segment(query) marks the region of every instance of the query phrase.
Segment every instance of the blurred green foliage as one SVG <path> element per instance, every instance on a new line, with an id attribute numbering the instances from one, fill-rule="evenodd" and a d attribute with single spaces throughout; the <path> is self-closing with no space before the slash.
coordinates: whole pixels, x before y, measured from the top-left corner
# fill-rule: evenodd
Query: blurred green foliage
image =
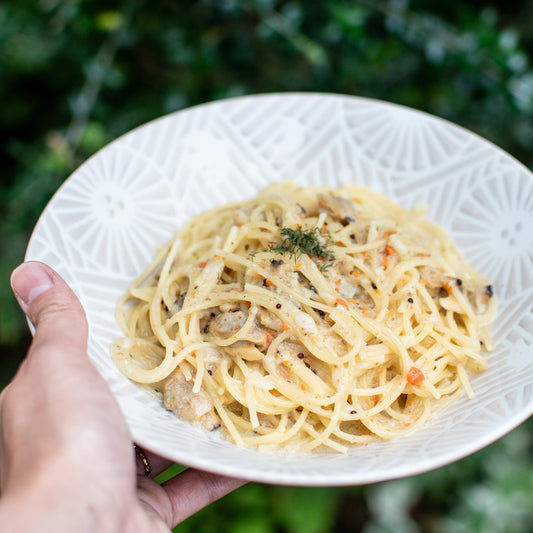
<path id="1" fill-rule="evenodd" d="M 327 2 L 296 0 L 126 0 L 16 0 L 0 5 L 0 156 L 3 171 L 0 177 L 0 275 L 5 281 L 14 265 L 21 261 L 30 232 L 47 201 L 69 174 L 98 148 L 132 128 L 161 115 L 202 102 L 249 93 L 280 91 L 318 91 L 346 93 L 383 99 L 418 108 L 456 122 L 492 140 L 529 166 L 533 165 L 533 68 L 529 59 L 533 45 L 533 33 L 527 23 L 533 14 L 532 1 L 497 6 L 476 2 L 454 4 L 440 0 L 331 0 Z M 14 304 L 7 282 L 0 285 L 0 344 L 18 343 L 26 326 Z"/>
<path id="2" fill-rule="evenodd" d="M 50 197 L 77 166 L 102 146 L 132 128 L 164 114 L 206 101 L 251 93 L 281 91 L 326 91 L 373 97 L 421 109 L 454 122 L 485 136 L 533 169 L 533 26 L 533 0 L 452 2 L 441 0 L 149 0 L 13 0 L 0 4 L 0 276 L 0 352 L 0 388 L 7 383 L 28 340 L 26 325 L 9 290 L 8 278 L 12 268 L 22 260 L 32 228 Z M 530 421 L 489 448 L 455 464 L 423 475 L 372 486 L 330 489 L 273 487 L 250 484 L 206 509 L 176 528 L 177 532 L 316 533 L 359 531 L 366 533 L 504 533 L 525 533 L 533 530 L 533 427 Z"/>

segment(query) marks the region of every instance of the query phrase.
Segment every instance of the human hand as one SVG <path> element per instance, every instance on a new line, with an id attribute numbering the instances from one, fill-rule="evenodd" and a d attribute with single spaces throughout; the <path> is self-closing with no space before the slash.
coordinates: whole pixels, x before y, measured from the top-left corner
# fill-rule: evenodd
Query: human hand
<path id="1" fill-rule="evenodd" d="M 81 304 L 60 276 L 47 266 L 36 262 L 21 264 L 12 274 L 11 285 L 21 308 L 35 327 L 34 339 L 27 355 L 14 378 L 0 396 L 0 522 L 8 531 L 99 532 L 153 532 L 166 531 L 203 507 L 242 485 L 243 481 L 189 469 L 161 485 L 146 476 L 136 463 L 134 449 L 126 422 L 112 393 L 86 355 L 87 323 Z M 168 461 L 148 454 L 153 476 L 170 466 Z"/>

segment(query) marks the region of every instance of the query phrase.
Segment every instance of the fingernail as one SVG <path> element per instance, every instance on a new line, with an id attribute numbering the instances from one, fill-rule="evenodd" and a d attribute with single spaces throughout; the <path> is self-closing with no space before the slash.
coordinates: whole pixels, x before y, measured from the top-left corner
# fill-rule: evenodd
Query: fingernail
<path id="1" fill-rule="evenodd" d="M 39 263 L 33 262 L 27 262 L 20 265 L 14 270 L 11 276 L 11 286 L 17 298 L 25 304 L 29 305 L 40 295 L 53 286 L 53 281 L 48 273 Z"/>

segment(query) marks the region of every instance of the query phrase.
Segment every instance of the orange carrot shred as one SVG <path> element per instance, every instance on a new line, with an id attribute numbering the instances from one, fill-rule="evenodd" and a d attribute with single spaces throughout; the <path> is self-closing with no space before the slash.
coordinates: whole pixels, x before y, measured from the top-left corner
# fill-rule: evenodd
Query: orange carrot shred
<path id="1" fill-rule="evenodd" d="M 407 374 L 407 381 L 411 384 L 416 386 L 417 385 L 424 381 L 425 377 L 422 371 L 413 365 L 409 370 Z"/>
<path id="2" fill-rule="evenodd" d="M 336 303 L 342 307 L 348 310 L 349 308 L 348 304 L 345 299 L 340 298 L 336 298 Z"/>

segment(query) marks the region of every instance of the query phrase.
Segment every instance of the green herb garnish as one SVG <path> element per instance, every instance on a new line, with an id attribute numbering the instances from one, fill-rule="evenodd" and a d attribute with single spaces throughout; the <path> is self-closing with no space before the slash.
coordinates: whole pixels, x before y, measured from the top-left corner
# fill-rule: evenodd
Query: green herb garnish
<path id="1" fill-rule="evenodd" d="M 330 266 L 335 258 L 334 254 L 329 248 L 333 242 L 329 234 L 323 235 L 318 227 L 311 229 L 305 229 L 298 225 L 295 229 L 288 227 L 281 228 L 281 234 L 283 238 L 280 244 L 271 244 L 267 250 L 284 255 L 288 254 L 292 258 L 297 259 L 300 255 L 305 254 L 312 258 L 317 258 L 324 262 L 331 262 L 325 265 L 321 265 L 320 269 L 324 270 Z"/>

